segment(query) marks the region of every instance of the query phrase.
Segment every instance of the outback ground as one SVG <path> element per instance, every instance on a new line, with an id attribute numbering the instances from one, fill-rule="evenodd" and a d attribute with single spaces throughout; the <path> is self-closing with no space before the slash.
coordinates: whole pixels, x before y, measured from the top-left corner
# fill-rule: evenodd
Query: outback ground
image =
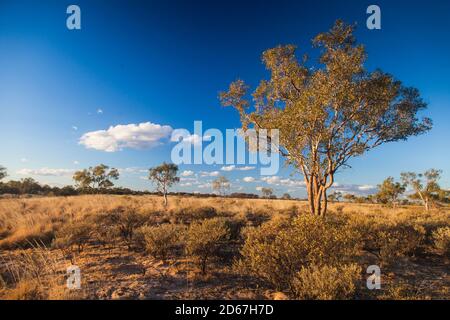
<path id="1" fill-rule="evenodd" d="M 301 201 L 285 200 L 177 197 L 169 197 L 169 206 L 163 207 L 163 198 L 155 196 L 86 195 L 70 197 L 44 197 L 0 199 L 0 299 L 450 299 L 449 251 L 450 243 L 450 207 L 440 207 L 425 211 L 421 206 L 402 206 L 395 208 L 371 204 L 331 203 L 326 217 L 312 217 L 307 212 L 307 204 Z M 369 265 L 378 265 L 381 269 L 381 290 L 368 290 L 366 286 L 367 275 L 366 270 Z M 66 284 L 66 268 L 72 265 L 79 266 L 81 273 L 81 289 L 69 290 Z"/>

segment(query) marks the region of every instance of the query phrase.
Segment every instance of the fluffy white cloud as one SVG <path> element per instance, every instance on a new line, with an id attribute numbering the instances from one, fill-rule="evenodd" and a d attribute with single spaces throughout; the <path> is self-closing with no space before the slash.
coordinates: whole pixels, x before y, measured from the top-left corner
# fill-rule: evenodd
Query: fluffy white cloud
<path id="1" fill-rule="evenodd" d="M 345 194 L 353 194 L 363 196 L 376 193 L 377 191 L 377 187 L 372 185 L 368 185 L 368 184 L 364 185 L 348 184 L 342 184 L 336 183 L 332 186 L 331 190 L 341 192 Z"/>
<path id="2" fill-rule="evenodd" d="M 304 187 L 305 185 L 304 181 L 302 180 L 298 180 L 294 179 L 286 178 L 283 179 L 278 176 L 267 176 L 269 177 L 264 177 L 260 179 L 268 184 L 280 186 L 297 187 Z"/>
<path id="3" fill-rule="evenodd" d="M 236 167 L 235 165 L 232 165 L 228 166 L 224 166 L 220 169 L 223 171 L 236 171 L 234 170 L 241 171 L 247 171 L 255 169 L 255 167 L 248 166 L 240 167 Z"/>
<path id="4" fill-rule="evenodd" d="M 255 181 L 255 178 L 253 177 L 244 177 L 243 180 L 245 182 L 250 183 Z"/>
<path id="5" fill-rule="evenodd" d="M 219 171 L 207 172 L 204 171 L 200 172 L 200 173 L 202 177 L 216 177 L 220 175 L 220 172 Z"/>
<path id="6" fill-rule="evenodd" d="M 180 186 L 183 187 L 188 187 L 194 185 L 190 182 L 186 182 L 188 183 L 181 183 Z"/>
<path id="7" fill-rule="evenodd" d="M 170 135 L 173 129 L 169 126 L 165 125 L 154 124 L 150 122 L 144 123 L 112 126 L 106 130 L 101 130 L 85 133 L 80 139 L 79 143 L 90 149 L 94 149 L 109 152 L 115 152 L 125 148 L 138 149 L 150 148 L 162 144 L 162 140 L 167 139 Z"/>
<path id="8" fill-rule="evenodd" d="M 276 185 L 280 184 L 280 177 L 278 176 L 264 176 L 266 177 L 262 177 L 261 180 L 269 184 L 273 184 Z"/>
<path id="9" fill-rule="evenodd" d="M 211 183 L 206 183 L 204 184 L 198 185 L 198 188 L 203 189 L 211 188 L 212 187 Z"/>
<path id="10" fill-rule="evenodd" d="M 190 144 L 197 146 L 201 145 L 202 141 L 209 141 L 211 140 L 211 136 L 204 136 L 202 137 L 197 134 L 195 134 L 183 135 L 183 130 L 185 129 L 177 129 L 173 131 L 173 133 L 171 139 L 172 142 L 178 142 L 182 141 L 183 143 Z"/>
<path id="11" fill-rule="evenodd" d="M 236 166 L 235 165 L 232 165 L 228 166 L 224 166 L 220 169 L 223 171 L 232 171 L 236 169 Z"/>
<path id="12" fill-rule="evenodd" d="M 358 186 L 358 189 L 362 191 L 375 190 L 376 188 L 375 186 L 369 185 L 362 185 Z"/>
<path id="13" fill-rule="evenodd" d="M 188 177 L 194 175 L 194 172 L 189 170 L 186 170 L 184 171 L 180 174 L 182 177 Z"/>
<path id="14" fill-rule="evenodd" d="M 16 172 L 21 175 L 25 175 L 30 176 L 28 175 L 37 176 L 71 176 L 76 171 L 73 169 L 55 169 L 49 168 L 31 169 L 27 169 L 25 168 L 18 171 Z"/>

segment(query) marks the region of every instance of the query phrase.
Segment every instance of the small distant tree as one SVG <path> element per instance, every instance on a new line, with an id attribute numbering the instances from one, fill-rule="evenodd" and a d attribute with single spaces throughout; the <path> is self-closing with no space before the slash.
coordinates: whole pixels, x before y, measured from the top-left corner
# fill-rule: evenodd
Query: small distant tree
<path id="1" fill-rule="evenodd" d="M 230 184 L 229 180 L 225 177 L 224 176 L 220 176 L 212 182 L 212 186 L 213 190 L 217 192 L 219 195 L 224 196 L 228 190 L 229 190 L 231 185 Z"/>
<path id="2" fill-rule="evenodd" d="M 437 198 L 439 194 L 441 189 L 438 183 L 440 179 L 442 172 L 443 171 L 435 169 L 431 169 L 423 173 L 407 172 L 401 173 L 401 178 L 405 185 L 412 187 L 415 192 L 411 197 L 421 200 L 424 206 L 427 211 L 429 210 L 430 203 L 433 199 Z"/>
<path id="3" fill-rule="evenodd" d="M 264 198 L 271 198 L 273 195 L 273 189 L 271 188 L 263 188 L 262 187 L 261 192 Z"/>
<path id="4" fill-rule="evenodd" d="M 162 193 L 164 198 L 164 206 L 167 206 L 168 202 L 167 196 L 169 188 L 174 184 L 180 181 L 179 177 L 177 177 L 178 167 L 177 165 L 170 163 L 165 163 L 165 161 L 162 165 L 149 169 L 149 179 L 156 184 L 157 191 Z"/>
<path id="5" fill-rule="evenodd" d="M 346 202 L 356 202 L 357 198 L 355 195 L 351 194 L 344 194 L 343 197 Z"/>
<path id="6" fill-rule="evenodd" d="M 397 205 L 399 196 L 404 193 L 406 188 L 405 184 L 399 182 L 395 182 L 393 177 L 389 177 L 385 179 L 381 185 L 378 185 L 378 192 L 376 195 L 377 202 L 384 203 L 382 204 L 387 204 L 387 203 L 391 204 L 395 207 Z"/>
<path id="7" fill-rule="evenodd" d="M 110 188 L 114 185 L 112 180 L 118 180 L 119 176 L 119 171 L 114 168 L 110 168 L 103 164 L 93 167 L 89 167 L 89 169 L 85 169 L 74 173 L 73 178 L 79 188 L 84 189 L 92 189 L 97 190 Z"/>
<path id="8" fill-rule="evenodd" d="M 284 193 L 282 197 L 282 199 L 288 200 L 292 199 L 291 195 L 288 193 Z"/>
<path id="9" fill-rule="evenodd" d="M 338 191 L 335 191 L 329 195 L 328 196 L 328 200 L 332 202 L 340 202 L 342 199 L 342 193 Z"/>
<path id="10" fill-rule="evenodd" d="M 6 177 L 7 176 L 7 172 L 5 167 L 1 166 L 0 167 L 0 181 Z"/>

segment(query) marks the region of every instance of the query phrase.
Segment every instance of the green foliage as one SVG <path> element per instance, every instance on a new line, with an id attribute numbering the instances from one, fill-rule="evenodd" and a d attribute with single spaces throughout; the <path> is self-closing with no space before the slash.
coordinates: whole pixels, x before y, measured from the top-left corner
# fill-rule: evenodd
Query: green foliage
<path id="1" fill-rule="evenodd" d="M 289 193 L 285 193 L 282 195 L 282 199 L 287 200 L 288 200 L 292 199 L 291 195 Z"/>
<path id="2" fill-rule="evenodd" d="M 435 248 L 441 254 L 450 257 L 450 227 L 443 227 L 434 231 L 432 235 L 433 240 Z"/>
<path id="3" fill-rule="evenodd" d="M 193 256 L 198 262 L 203 273 L 206 273 L 208 259 L 217 255 L 225 244 L 229 237 L 229 229 L 225 219 L 219 218 L 214 218 L 212 219 L 207 219 L 200 222 L 195 222 L 191 224 L 188 230 L 186 248 L 187 254 Z"/>
<path id="4" fill-rule="evenodd" d="M 106 216 L 112 226 L 116 227 L 119 235 L 125 242 L 130 250 L 133 242 L 135 231 L 140 227 L 147 221 L 147 217 L 146 217 L 132 208 L 128 208 L 120 207 L 111 212 Z"/>
<path id="5" fill-rule="evenodd" d="M 359 235 L 341 221 L 309 215 L 302 215 L 292 221 L 280 220 L 267 222 L 259 227 L 251 229 L 246 232 L 246 241 L 241 251 L 242 259 L 237 263 L 237 267 L 244 272 L 255 276 L 266 281 L 278 290 L 292 289 L 292 281 L 295 274 L 303 267 L 314 265 L 328 265 L 333 266 L 348 262 L 358 253 L 359 245 Z"/>
<path id="6" fill-rule="evenodd" d="M 185 231 L 185 227 L 180 225 L 167 224 L 163 224 L 158 226 L 145 226 L 140 228 L 138 232 L 142 235 L 144 239 L 147 252 L 156 258 L 162 259 L 164 261 L 168 258 L 169 254 L 179 245 L 184 236 Z"/>
<path id="7" fill-rule="evenodd" d="M 7 172 L 5 167 L 1 166 L 0 167 L 0 180 L 4 179 L 7 175 Z"/>
<path id="8" fill-rule="evenodd" d="M 425 238 L 425 230 L 421 225 L 403 224 L 391 224 L 370 222 L 359 228 L 360 232 L 364 235 L 364 249 L 369 252 L 377 256 L 380 260 L 380 264 L 391 264 L 396 258 L 409 255 L 416 253 L 423 242 Z"/>
<path id="9" fill-rule="evenodd" d="M 178 166 L 174 164 L 169 164 L 164 162 L 162 165 L 149 169 L 149 179 L 156 184 L 156 189 L 163 194 L 164 198 L 164 204 L 167 205 L 167 197 L 168 189 L 175 183 L 179 182 L 181 180 L 177 176 Z"/>
<path id="10" fill-rule="evenodd" d="M 100 165 L 79 171 L 75 172 L 73 176 L 73 179 L 81 189 L 90 189 L 88 188 L 97 189 L 106 189 L 110 188 L 114 185 L 112 180 L 117 180 L 119 177 L 119 172 L 117 169 L 113 168 L 108 171 L 109 167 L 101 163 Z"/>
<path id="11" fill-rule="evenodd" d="M 53 241 L 52 246 L 59 249 L 68 250 L 72 250 L 75 246 L 80 253 L 91 238 L 92 230 L 91 226 L 85 222 L 74 222 L 65 224 L 61 229 L 56 232 L 55 238 Z"/>
<path id="12" fill-rule="evenodd" d="M 411 197 L 413 199 L 420 199 L 425 207 L 426 210 L 429 210 L 430 204 L 433 200 L 438 199 L 441 193 L 441 189 L 438 183 L 440 179 L 442 172 L 441 170 L 430 169 L 425 172 L 417 174 L 418 173 L 410 172 L 401 173 L 401 177 L 404 184 L 412 187 L 415 192 Z"/>
<path id="13" fill-rule="evenodd" d="M 295 298 L 305 300 L 335 300 L 350 299 L 354 297 L 357 282 L 361 279 L 360 271 L 360 267 L 355 264 L 349 264 L 335 267 L 326 265 L 322 266 L 312 265 L 308 267 L 302 267 L 300 271 L 295 275 L 292 281 L 292 289 Z"/>
<path id="14" fill-rule="evenodd" d="M 239 113 L 244 132 L 251 128 L 257 131 L 279 129 L 279 144 L 277 148 L 290 164 L 301 170 L 306 181 L 310 210 L 313 214 L 320 215 L 325 213 L 327 207 L 321 205 L 326 192 L 333 184 L 335 174 L 353 157 L 361 156 L 367 151 L 389 142 L 405 140 L 409 137 L 425 133 L 431 129 L 432 123 L 429 118 L 418 119 L 418 113 L 427 107 L 417 89 L 407 87 L 387 73 L 378 70 L 369 72 L 364 66 L 367 59 L 367 54 L 363 45 L 358 44 L 354 36 L 354 27 L 338 20 L 330 31 L 317 35 L 313 41 L 313 47 L 319 50 L 318 68 L 311 70 L 307 55 L 298 60 L 295 45 L 280 46 L 265 51 L 262 56 L 262 60 L 270 74 L 270 79 L 262 80 L 252 95 L 254 104 L 251 109 L 247 86 L 241 79 L 231 83 L 227 91 L 220 94 L 220 99 L 223 106 L 233 106 Z"/>
<path id="15" fill-rule="evenodd" d="M 379 190 L 376 196 L 377 202 L 385 204 L 389 203 L 395 206 L 397 203 L 399 196 L 404 193 L 406 189 L 405 185 L 398 182 L 394 182 L 394 177 L 389 177 L 384 180 L 382 184 L 377 186 Z"/>
<path id="16" fill-rule="evenodd" d="M 262 187 L 261 192 L 264 198 L 270 198 L 273 194 L 273 189 L 271 188 L 263 188 Z"/>

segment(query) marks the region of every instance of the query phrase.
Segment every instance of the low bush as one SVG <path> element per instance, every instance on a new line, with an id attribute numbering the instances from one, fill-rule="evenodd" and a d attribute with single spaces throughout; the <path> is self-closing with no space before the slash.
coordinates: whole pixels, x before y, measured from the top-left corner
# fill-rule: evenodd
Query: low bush
<path id="1" fill-rule="evenodd" d="M 221 218 L 214 218 L 212 219 L 207 219 L 200 222 L 195 222 L 190 225 L 187 235 L 186 250 L 187 254 L 193 256 L 197 261 L 201 267 L 202 273 L 206 273 L 207 265 L 209 258 L 216 256 L 229 238 L 229 229 L 227 226 L 226 220 Z"/>
<path id="2" fill-rule="evenodd" d="M 335 300 L 350 299 L 354 297 L 357 282 L 361 279 L 360 268 L 355 264 L 350 264 L 336 267 L 312 265 L 308 267 L 303 267 L 294 277 L 292 283 L 292 290 L 296 299 L 309 300 Z"/>
<path id="3" fill-rule="evenodd" d="M 109 213 L 107 216 L 111 225 L 117 228 L 117 231 L 120 237 L 124 240 L 130 250 L 133 243 L 135 231 L 140 227 L 144 225 L 148 218 L 142 214 L 131 208 L 125 208 L 121 207 Z"/>
<path id="4" fill-rule="evenodd" d="M 64 225 L 60 230 L 58 230 L 52 244 L 53 247 L 65 250 L 72 250 L 75 246 L 79 253 L 80 253 L 91 237 L 92 230 L 89 224 L 82 222 L 75 222 Z"/>
<path id="5" fill-rule="evenodd" d="M 434 231 L 432 235 L 433 240 L 435 249 L 442 255 L 450 257 L 450 227 L 443 227 Z"/>
<path id="6" fill-rule="evenodd" d="M 237 270 L 255 276 L 267 282 L 280 291 L 291 289 L 294 276 L 304 267 L 312 265 L 328 265 L 333 266 L 349 262 L 359 252 L 359 234 L 355 232 L 343 222 L 325 218 L 308 215 L 303 215 L 293 220 L 277 220 L 266 223 L 259 227 L 247 229 L 245 242 L 241 252 L 242 257 L 236 264 Z"/>
<path id="7" fill-rule="evenodd" d="M 165 224 L 158 226 L 145 226 L 140 228 L 138 232 L 144 241 L 147 252 L 153 256 L 153 257 L 161 259 L 165 261 L 171 252 L 176 249 L 183 237 L 185 230 L 184 226 L 169 224 Z"/>
<path id="8" fill-rule="evenodd" d="M 421 225 L 397 224 L 393 225 L 384 223 L 373 223 L 366 225 L 364 235 L 364 249 L 378 257 L 380 261 L 380 265 L 392 263 L 396 258 L 415 254 L 417 252 L 425 237 L 425 230 Z"/>

